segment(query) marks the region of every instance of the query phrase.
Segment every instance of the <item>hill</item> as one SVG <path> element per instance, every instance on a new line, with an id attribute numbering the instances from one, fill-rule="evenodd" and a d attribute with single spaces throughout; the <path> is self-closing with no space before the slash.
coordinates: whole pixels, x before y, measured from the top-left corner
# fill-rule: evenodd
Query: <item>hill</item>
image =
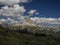
<path id="1" fill-rule="evenodd" d="M 47 35 L 43 33 L 36 33 L 35 31 L 34 35 L 32 32 L 28 32 L 27 30 L 35 30 L 33 29 L 37 30 L 40 28 L 38 26 L 38 29 L 35 27 L 31 27 L 21 28 L 20 26 L 20 30 L 16 29 L 17 30 L 11 29 L 8 28 L 10 27 L 4 27 L 0 26 L 0 45 L 60 45 L 60 37 L 57 37 L 53 35 Z M 15 28 L 17 28 L 16 26 Z"/>

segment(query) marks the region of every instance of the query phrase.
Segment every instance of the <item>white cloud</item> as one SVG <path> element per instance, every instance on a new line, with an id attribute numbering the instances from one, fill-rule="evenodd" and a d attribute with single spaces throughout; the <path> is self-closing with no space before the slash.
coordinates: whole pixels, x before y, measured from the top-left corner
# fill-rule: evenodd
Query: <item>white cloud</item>
<path id="1" fill-rule="evenodd" d="M 2 22 L 7 20 L 5 20 L 5 19 L 1 19 Z"/>
<path id="2" fill-rule="evenodd" d="M 29 11 L 28 14 L 33 15 L 36 11 L 37 13 L 37 10 L 33 10 L 33 9 Z"/>
<path id="3" fill-rule="evenodd" d="M 11 25 L 15 24 L 14 25 L 20 22 L 13 20 L 15 19 L 8 18 L 6 19 L 1 19 L 3 25 L 6 24 Z"/>
<path id="4" fill-rule="evenodd" d="M 45 18 L 33 17 L 35 18 L 30 18 L 30 19 L 39 23 L 43 23 L 46 22 L 44 23 L 56 24 L 60 24 L 60 18 Z"/>
<path id="5" fill-rule="evenodd" d="M 23 15 L 26 10 L 24 7 L 25 6 L 20 6 L 17 4 L 12 7 L 5 6 L 0 9 L 0 15 L 9 16 L 18 16 Z"/>
<path id="6" fill-rule="evenodd" d="M 0 0 L 0 4 L 5 5 L 9 5 L 10 6 L 23 2 L 24 3 L 30 1 L 28 0 Z"/>
<path id="7" fill-rule="evenodd" d="M 36 11 L 35 15 L 39 15 L 38 11 L 37 13 Z"/>
<path id="8" fill-rule="evenodd" d="M 60 20 L 60 18 L 57 19 Z"/>
<path id="9" fill-rule="evenodd" d="M 27 23 L 24 16 L 21 16 L 17 19 L 19 20 L 17 20 L 10 18 L 5 19 L 1 19 L 3 25 L 6 24 L 10 25 L 14 25 L 18 24 L 19 26 L 20 22 L 22 24 L 27 24 Z"/>

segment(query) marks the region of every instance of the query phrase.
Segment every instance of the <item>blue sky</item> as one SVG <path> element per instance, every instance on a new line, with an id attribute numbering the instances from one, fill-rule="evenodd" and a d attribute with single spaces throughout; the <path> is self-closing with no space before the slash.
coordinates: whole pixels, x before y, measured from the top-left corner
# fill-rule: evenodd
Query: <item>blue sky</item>
<path id="1" fill-rule="evenodd" d="M 25 17 L 25 15 L 28 17 L 28 16 L 31 16 L 30 19 L 40 23 L 60 24 L 60 1 L 59 0 L 31 0 L 29 1 L 29 0 L 0 0 L 0 18 L 2 18 L 3 20 L 9 19 L 9 20 L 14 20 L 15 21 L 16 20 L 16 17 L 19 21 L 20 19 L 24 19 L 25 20 L 24 16 Z M 31 15 L 32 15 L 32 16 Z"/>
<path id="2" fill-rule="evenodd" d="M 34 15 L 34 16 L 43 17 L 48 17 L 55 18 L 59 18 L 60 16 L 60 0 L 32 0 L 32 2 L 31 2 L 27 4 L 28 3 L 23 4 L 27 10 L 34 9 L 39 10 L 37 11 L 41 14 L 38 15 Z"/>
<path id="3" fill-rule="evenodd" d="M 28 3 L 25 3 L 21 4 L 20 2 L 20 5 L 24 5 L 27 11 L 27 12 L 32 9 L 35 9 L 41 14 L 37 15 L 33 15 L 34 18 L 34 16 L 39 17 L 45 17 L 50 18 L 48 17 L 55 18 L 59 18 L 60 16 L 60 0 L 32 0 L 32 1 Z M 2 7 L 0 4 L 0 9 Z"/>

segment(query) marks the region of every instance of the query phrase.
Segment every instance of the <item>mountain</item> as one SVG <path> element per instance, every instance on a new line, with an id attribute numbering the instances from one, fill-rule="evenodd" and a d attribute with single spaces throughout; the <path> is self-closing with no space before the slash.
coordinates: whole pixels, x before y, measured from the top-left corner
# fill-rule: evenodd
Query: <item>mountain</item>
<path id="1" fill-rule="evenodd" d="M 1 25 L 0 25 L 0 45 L 60 45 L 60 37 L 57 37 L 53 35 L 47 35 L 43 33 L 38 33 L 43 31 L 37 31 L 40 30 L 42 27 L 40 28 L 40 27 L 26 26 L 25 28 L 22 26 L 20 28 L 19 27 L 13 27 L 13 29 L 11 29 L 12 27 L 1 27 Z M 37 33 L 34 34 L 31 33 L 34 32 L 35 29 Z M 16 30 L 13 30 L 15 28 Z M 19 30 L 17 28 L 19 28 Z M 32 31 L 32 32 L 29 31 Z M 45 30 L 45 29 L 44 29 Z M 29 32 L 30 32 L 30 33 Z"/>
<path id="2" fill-rule="evenodd" d="M 39 23 L 45 26 L 60 26 L 60 24 L 52 24 L 44 22 L 43 23 Z"/>

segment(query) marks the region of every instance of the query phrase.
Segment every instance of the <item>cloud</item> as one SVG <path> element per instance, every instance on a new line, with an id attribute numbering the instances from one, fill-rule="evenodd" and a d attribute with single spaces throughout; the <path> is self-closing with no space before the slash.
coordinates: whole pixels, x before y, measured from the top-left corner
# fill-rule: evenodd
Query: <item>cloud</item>
<path id="1" fill-rule="evenodd" d="M 33 10 L 33 9 L 29 11 L 28 14 L 33 15 L 36 11 L 37 13 L 37 10 Z"/>
<path id="2" fill-rule="evenodd" d="M 38 11 L 37 13 L 36 11 L 35 15 L 39 15 Z"/>
<path id="3" fill-rule="evenodd" d="M 1 19 L 2 22 L 7 21 L 5 19 Z"/>
<path id="4" fill-rule="evenodd" d="M 13 20 L 15 19 L 8 18 L 6 19 L 1 19 L 3 25 L 7 25 L 6 24 L 10 25 L 14 25 L 20 22 Z"/>
<path id="5" fill-rule="evenodd" d="M 32 20 L 37 22 L 38 23 L 45 23 L 56 24 L 60 24 L 60 18 L 43 18 L 35 17 L 33 18 L 29 18 Z"/>
<path id="6" fill-rule="evenodd" d="M 5 6 L 0 9 L 0 15 L 9 16 L 18 16 L 23 15 L 26 10 L 24 7 L 25 6 L 19 6 L 19 4 L 17 4 L 12 7 Z"/>
<path id="7" fill-rule="evenodd" d="M 57 19 L 60 20 L 60 18 Z"/>
<path id="8" fill-rule="evenodd" d="M 28 22 L 27 23 L 24 16 L 19 16 L 21 17 L 17 19 L 19 20 L 11 19 L 13 18 L 1 19 L 2 24 L 1 22 L 1 24 L 5 25 L 9 24 L 7 25 L 14 25 L 18 24 L 19 26 L 20 22 L 22 24 L 27 24 Z"/>
<path id="9" fill-rule="evenodd" d="M 24 3 L 30 1 L 28 0 L 0 0 L 0 4 L 2 5 L 6 5 L 10 6 L 23 2 Z"/>

